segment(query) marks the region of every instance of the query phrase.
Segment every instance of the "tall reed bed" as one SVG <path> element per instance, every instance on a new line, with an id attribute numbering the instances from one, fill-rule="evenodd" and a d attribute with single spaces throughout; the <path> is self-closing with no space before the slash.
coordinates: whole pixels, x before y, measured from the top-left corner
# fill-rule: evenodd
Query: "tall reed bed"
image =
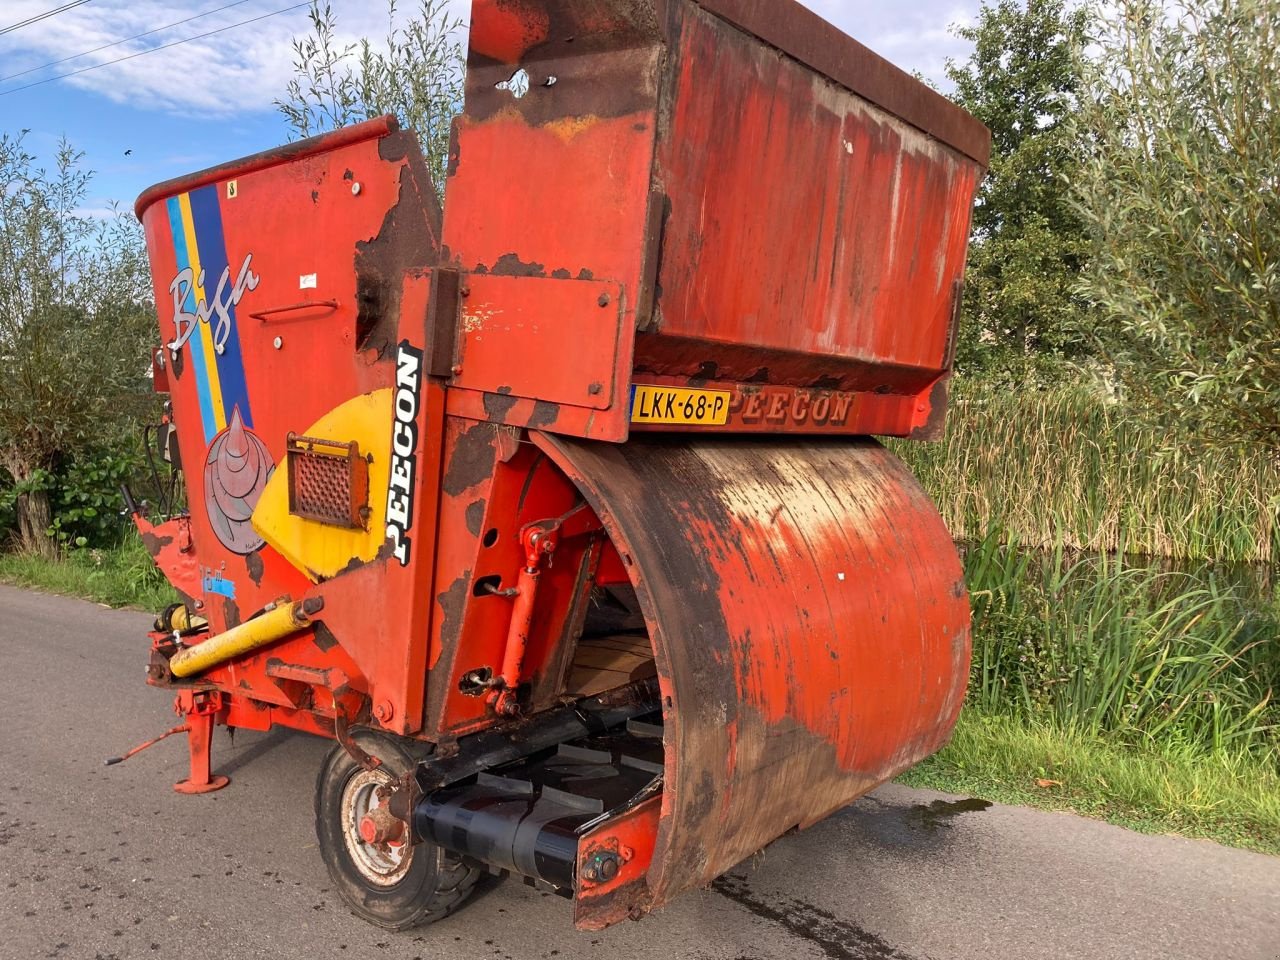
<path id="1" fill-rule="evenodd" d="M 1080 550 L 1237 562 L 1271 562 L 1280 558 L 1280 458 L 1274 450 L 1200 449 L 1140 419 L 1086 387 L 1065 387 L 1047 391 L 998 392 L 990 389 L 962 391 L 953 405 L 944 442 L 936 444 L 894 443 L 894 449 L 907 461 L 936 500 L 956 540 L 978 540 L 997 524 L 1026 546 L 1049 548 L 1058 543 Z"/>
<path id="2" fill-rule="evenodd" d="M 1176 747 L 1207 755 L 1242 755 L 1280 764 L 1280 630 L 1276 605 L 1245 598 L 1239 589 L 1221 585 L 1210 573 L 1192 574 L 1132 564 L 1121 555 L 1074 555 L 1059 544 L 1048 552 L 1029 552 L 1009 543 L 1007 533 L 994 531 L 966 550 L 965 565 L 974 611 L 974 656 L 969 703 L 981 712 L 1047 723 L 1074 734 L 1137 746 Z"/>

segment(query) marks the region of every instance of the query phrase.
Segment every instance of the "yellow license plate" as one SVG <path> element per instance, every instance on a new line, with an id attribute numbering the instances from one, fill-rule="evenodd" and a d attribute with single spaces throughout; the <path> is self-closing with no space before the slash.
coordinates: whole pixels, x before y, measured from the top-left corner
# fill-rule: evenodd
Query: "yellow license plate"
<path id="1" fill-rule="evenodd" d="M 632 389 L 631 423 L 638 424 L 687 425 L 712 426 L 725 425 L 728 421 L 731 393 L 723 391 L 635 384 Z"/>

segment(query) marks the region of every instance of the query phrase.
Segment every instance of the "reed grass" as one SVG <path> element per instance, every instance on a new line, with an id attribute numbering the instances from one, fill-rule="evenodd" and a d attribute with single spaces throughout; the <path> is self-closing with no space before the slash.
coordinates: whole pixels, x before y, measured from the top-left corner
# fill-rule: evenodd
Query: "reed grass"
<path id="1" fill-rule="evenodd" d="M 984 715 L 1003 715 L 1047 725 L 1077 737 L 1154 750 L 1173 748 L 1204 756 L 1244 755 L 1280 766 L 1280 622 L 1276 604 L 1248 597 L 1239 585 L 1223 585 L 1212 572 L 1188 573 L 1133 562 L 1122 555 L 1076 555 L 1059 543 L 1050 552 L 1034 553 L 1020 548 L 1004 531 L 994 530 L 966 550 L 965 562 L 974 615 L 974 655 L 968 703 Z"/>
<path id="2" fill-rule="evenodd" d="M 1027 547 L 1051 548 L 1058 543 L 1081 550 L 1227 562 L 1271 563 L 1280 558 L 1280 460 L 1275 451 L 1202 446 L 1143 420 L 1088 386 L 1074 385 L 1039 391 L 1004 392 L 965 384 L 953 404 L 944 441 L 934 444 L 899 442 L 892 444 L 933 496 L 957 541 L 978 540 L 997 524 Z"/>

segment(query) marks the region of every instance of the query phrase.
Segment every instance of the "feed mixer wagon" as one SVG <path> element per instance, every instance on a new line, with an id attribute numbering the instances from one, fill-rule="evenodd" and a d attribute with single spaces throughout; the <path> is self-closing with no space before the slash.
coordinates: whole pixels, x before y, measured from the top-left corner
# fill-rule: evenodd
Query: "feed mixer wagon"
<path id="1" fill-rule="evenodd" d="M 155 387 L 168 398 L 154 447 L 184 480 L 185 507 L 129 504 L 151 554 L 181 596 L 152 632 L 148 682 L 174 692 L 190 752 L 189 794 L 225 787 L 210 749 L 214 729 L 290 727 L 335 740 L 315 787 L 318 845 L 340 893 L 362 918 L 398 930 L 459 908 L 483 871 L 517 876 L 568 897 L 584 930 L 639 916 L 722 873 L 789 831 L 812 825 L 941 747 L 961 707 L 970 655 L 968 603 L 956 552 L 935 508 L 906 467 L 872 437 L 935 438 L 943 423 L 974 194 L 988 159 L 989 134 L 977 121 L 790 0 L 475 0 L 471 13 L 464 108 L 455 121 L 441 203 L 415 134 L 381 118 L 155 186 L 137 201 L 153 269 L 162 345 L 153 356 Z"/>

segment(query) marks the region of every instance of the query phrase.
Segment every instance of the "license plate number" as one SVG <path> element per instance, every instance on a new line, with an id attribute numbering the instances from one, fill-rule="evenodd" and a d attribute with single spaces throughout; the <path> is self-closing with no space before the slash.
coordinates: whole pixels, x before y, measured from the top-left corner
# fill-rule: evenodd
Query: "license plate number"
<path id="1" fill-rule="evenodd" d="M 719 426 L 727 424 L 731 396 L 729 392 L 721 391 L 636 384 L 632 389 L 631 423 L 639 424 Z"/>

